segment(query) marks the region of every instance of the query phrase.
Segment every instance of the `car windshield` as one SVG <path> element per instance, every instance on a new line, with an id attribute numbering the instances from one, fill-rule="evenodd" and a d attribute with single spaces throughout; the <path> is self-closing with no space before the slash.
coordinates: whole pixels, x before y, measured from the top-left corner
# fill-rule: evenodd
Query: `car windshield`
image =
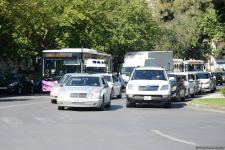
<path id="1" fill-rule="evenodd" d="M 134 72 L 131 80 L 166 80 L 166 78 L 163 70 L 135 70 L 135 72 Z"/>
<path id="2" fill-rule="evenodd" d="M 69 81 L 68 80 L 71 75 L 66 75 L 62 76 L 59 80 L 59 84 L 63 84 L 67 82 L 65 81 Z"/>
<path id="3" fill-rule="evenodd" d="M 112 82 L 112 80 L 110 76 L 103 76 L 104 79 L 108 82 Z"/>
<path id="4" fill-rule="evenodd" d="M 207 73 L 199 73 L 198 75 L 197 73 L 197 78 L 200 79 L 209 79 L 209 74 Z"/>
<path id="5" fill-rule="evenodd" d="M 87 77 L 84 76 L 80 77 L 71 77 L 66 84 L 66 86 L 100 86 L 100 82 L 99 77 Z"/>
<path id="6" fill-rule="evenodd" d="M 121 69 L 121 73 L 126 75 L 130 76 L 130 75 L 133 71 L 135 67 L 124 67 Z"/>

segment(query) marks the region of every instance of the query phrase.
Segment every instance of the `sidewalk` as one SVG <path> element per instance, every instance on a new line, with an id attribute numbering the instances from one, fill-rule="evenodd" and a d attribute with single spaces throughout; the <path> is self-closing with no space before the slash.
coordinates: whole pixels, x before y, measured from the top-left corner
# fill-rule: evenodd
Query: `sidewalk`
<path id="1" fill-rule="evenodd" d="M 225 107 L 212 107 L 205 105 L 199 104 L 195 104 L 190 101 L 189 103 L 188 101 L 187 105 L 191 106 L 190 107 L 205 111 L 217 112 L 221 113 L 225 113 Z M 201 95 L 196 95 L 195 99 L 196 98 L 202 99 L 211 98 L 224 98 L 225 101 L 225 98 L 220 91 L 217 90 L 215 93 L 204 93 Z"/>

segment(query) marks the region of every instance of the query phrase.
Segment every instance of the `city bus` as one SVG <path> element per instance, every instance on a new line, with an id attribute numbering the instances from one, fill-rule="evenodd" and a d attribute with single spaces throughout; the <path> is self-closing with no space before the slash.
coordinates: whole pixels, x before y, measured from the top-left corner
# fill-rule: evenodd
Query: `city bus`
<path id="1" fill-rule="evenodd" d="M 205 64 L 203 60 L 196 60 L 192 59 L 188 60 L 177 59 L 173 59 L 174 72 L 180 72 L 195 71 L 204 71 L 205 69 Z"/>
<path id="2" fill-rule="evenodd" d="M 42 69 L 42 78 L 43 76 L 42 85 L 42 90 L 43 92 L 47 92 L 51 91 L 51 88 L 55 85 L 57 80 L 63 75 L 67 73 L 111 73 L 112 71 L 112 56 L 109 54 L 104 53 L 96 51 L 96 50 L 84 48 L 66 48 L 62 49 L 48 50 L 43 50 Z"/>

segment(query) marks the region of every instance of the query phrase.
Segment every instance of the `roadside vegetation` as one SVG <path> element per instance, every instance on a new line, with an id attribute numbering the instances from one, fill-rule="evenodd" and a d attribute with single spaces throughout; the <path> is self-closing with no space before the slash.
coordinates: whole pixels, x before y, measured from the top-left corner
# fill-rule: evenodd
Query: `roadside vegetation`
<path id="1" fill-rule="evenodd" d="M 21 0 L 17 1 L 1 0 L 0 5 L 0 57 L 1 61 L 6 61 L 25 57 L 32 58 L 34 69 L 38 72 L 41 62 L 36 60 L 42 56 L 42 50 L 47 49 L 74 47 L 72 48 L 83 47 L 96 49 L 113 55 L 115 67 L 122 63 L 124 54 L 128 51 L 172 50 L 176 58 L 186 59 L 190 58 L 201 59 L 205 59 L 210 54 L 214 54 L 219 57 L 224 57 L 224 46 L 215 51 L 211 51 L 210 46 L 211 42 L 223 39 L 225 39 L 225 15 L 224 10 L 225 4 L 224 0 L 155 0 L 151 8 L 146 0 L 58 0 L 51 1 L 47 0 Z"/>
<path id="2" fill-rule="evenodd" d="M 193 98 L 192 103 L 197 104 L 203 105 L 211 107 L 225 107 L 225 98 L 200 98 L 198 99 L 194 99 Z"/>
<path id="3" fill-rule="evenodd" d="M 223 96 L 225 97 L 225 87 L 224 87 L 222 88 L 221 88 L 220 92 L 221 92 Z M 224 98 L 224 99 L 225 99 L 225 98 Z"/>

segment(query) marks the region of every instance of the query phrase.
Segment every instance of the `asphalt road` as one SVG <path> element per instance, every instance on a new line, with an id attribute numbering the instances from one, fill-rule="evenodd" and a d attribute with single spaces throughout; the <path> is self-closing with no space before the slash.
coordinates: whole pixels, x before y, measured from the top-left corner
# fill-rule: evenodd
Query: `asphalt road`
<path id="1" fill-rule="evenodd" d="M 56 104 L 51 104 L 47 96 L 18 96 L 16 97 L 0 97 L 0 149 L 3 150 L 75 150 L 162 150 L 193 150 L 201 148 L 197 146 L 222 146 L 225 150 L 225 113 L 220 113 L 210 112 L 194 109 L 181 102 L 173 103 L 171 109 L 149 106 L 140 106 L 136 108 L 125 108 L 125 98 L 112 100 L 112 107 L 103 112 L 85 109 L 71 109 L 58 112 Z"/>

